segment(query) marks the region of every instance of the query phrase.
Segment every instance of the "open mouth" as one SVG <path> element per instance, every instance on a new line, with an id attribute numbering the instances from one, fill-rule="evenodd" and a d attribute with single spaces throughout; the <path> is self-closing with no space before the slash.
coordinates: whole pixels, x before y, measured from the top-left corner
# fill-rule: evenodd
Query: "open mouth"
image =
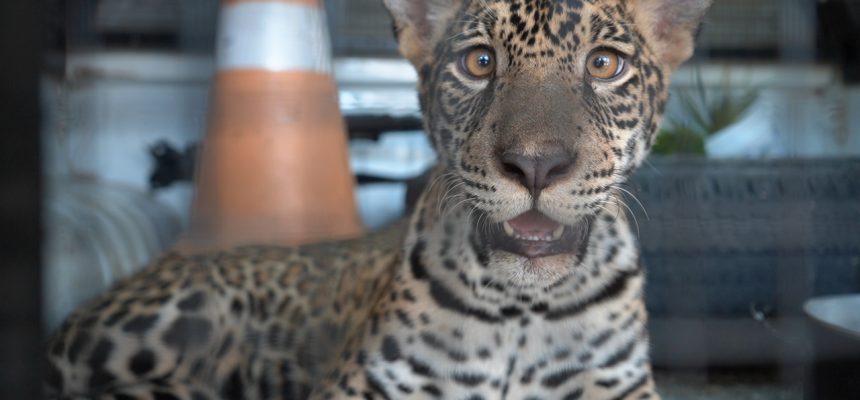
<path id="1" fill-rule="evenodd" d="M 491 247 L 532 259 L 562 254 L 572 254 L 580 256 L 584 253 L 587 244 L 592 218 L 584 218 L 574 225 L 564 225 L 535 210 L 531 210 L 512 219 L 501 223 L 501 229 L 494 230 L 486 238 Z"/>

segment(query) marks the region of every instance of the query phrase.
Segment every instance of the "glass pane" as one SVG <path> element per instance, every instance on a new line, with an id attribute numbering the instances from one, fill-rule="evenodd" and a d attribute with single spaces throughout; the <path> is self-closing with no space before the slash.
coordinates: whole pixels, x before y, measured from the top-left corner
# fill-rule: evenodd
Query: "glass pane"
<path id="1" fill-rule="evenodd" d="M 860 335 L 854 310 L 860 290 L 860 49 L 860 6 L 849 0 L 719 0 L 705 14 L 700 1 L 364 1 L 73 0 L 48 2 L 40 81 L 42 177 L 42 322 L 50 344 L 50 388 L 66 395 L 138 394 L 154 385 L 188 396 L 195 390 L 228 398 L 263 398 L 282 389 L 301 398 L 331 390 L 380 393 L 396 399 L 421 392 L 443 398 L 652 398 L 650 369 L 662 399 L 859 399 Z M 351 368 L 372 378 L 328 382 Z"/>

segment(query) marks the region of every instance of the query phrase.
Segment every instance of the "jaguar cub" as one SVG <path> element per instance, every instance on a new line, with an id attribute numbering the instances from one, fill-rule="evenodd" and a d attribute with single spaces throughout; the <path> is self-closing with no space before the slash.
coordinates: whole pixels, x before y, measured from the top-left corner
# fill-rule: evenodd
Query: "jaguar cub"
<path id="1" fill-rule="evenodd" d="M 292 248 L 256 246 L 197 256 L 170 254 L 71 316 L 49 343 L 46 379 L 49 393 L 59 398 L 153 399 L 658 399 L 649 364 L 642 272 L 634 238 L 621 203 L 619 186 L 640 163 L 653 143 L 666 101 L 671 72 L 692 54 L 693 35 L 709 0 L 384 0 L 392 16 L 401 52 L 418 70 L 420 99 L 427 129 L 440 158 L 433 179 L 421 197 L 409 222 L 357 240 Z"/>

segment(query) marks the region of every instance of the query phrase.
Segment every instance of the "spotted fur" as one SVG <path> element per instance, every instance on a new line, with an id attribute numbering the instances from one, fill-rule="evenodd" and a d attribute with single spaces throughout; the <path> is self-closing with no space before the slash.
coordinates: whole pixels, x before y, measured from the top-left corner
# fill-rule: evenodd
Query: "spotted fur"
<path id="1" fill-rule="evenodd" d="M 642 161 L 653 142 L 665 103 L 671 72 L 692 53 L 692 34 L 709 1 L 703 0 L 385 0 L 394 20 L 401 51 L 420 73 L 419 92 L 427 129 L 440 161 L 409 222 L 357 240 L 292 248 L 257 246 L 197 256 L 168 255 L 72 315 L 48 344 L 46 374 L 48 393 L 59 398 L 142 399 L 658 399 L 649 364 L 642 272 L 635 241 L 620 199 L 621 184 Z M 580 243 L 569 251 L 531 259 L 490 245 L 489 236 L 498 235 L 501 223 L 534 209 L 573 230 Z M 589 77 L 584 61 L 598 48 L 620 53 L 627 66 L 615 80 L 600 80 Z M 547 173 L 547 180 L 538 187 L 512 170 L 506 158 L 512 155 L 539 163 L 559 156 L 566 161 Z M 477 46 L 491 50 L 496 62 L 493 74 L 478 80 L 462 69 L 462 55 Z"/>

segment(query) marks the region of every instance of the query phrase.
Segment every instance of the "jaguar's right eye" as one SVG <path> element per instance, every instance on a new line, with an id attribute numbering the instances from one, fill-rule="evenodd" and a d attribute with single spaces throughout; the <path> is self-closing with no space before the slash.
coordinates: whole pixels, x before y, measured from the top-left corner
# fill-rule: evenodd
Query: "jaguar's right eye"
<path id="1" fill-rule="evenodd" d="M 472 79 L 485 79 L 491 76 L 495 71 L 496 63 L 495 54 L 490 48 L 483 46 L 479 46 L 466 50 L 461 57 L 460 64 L 460 69 Z"/>

